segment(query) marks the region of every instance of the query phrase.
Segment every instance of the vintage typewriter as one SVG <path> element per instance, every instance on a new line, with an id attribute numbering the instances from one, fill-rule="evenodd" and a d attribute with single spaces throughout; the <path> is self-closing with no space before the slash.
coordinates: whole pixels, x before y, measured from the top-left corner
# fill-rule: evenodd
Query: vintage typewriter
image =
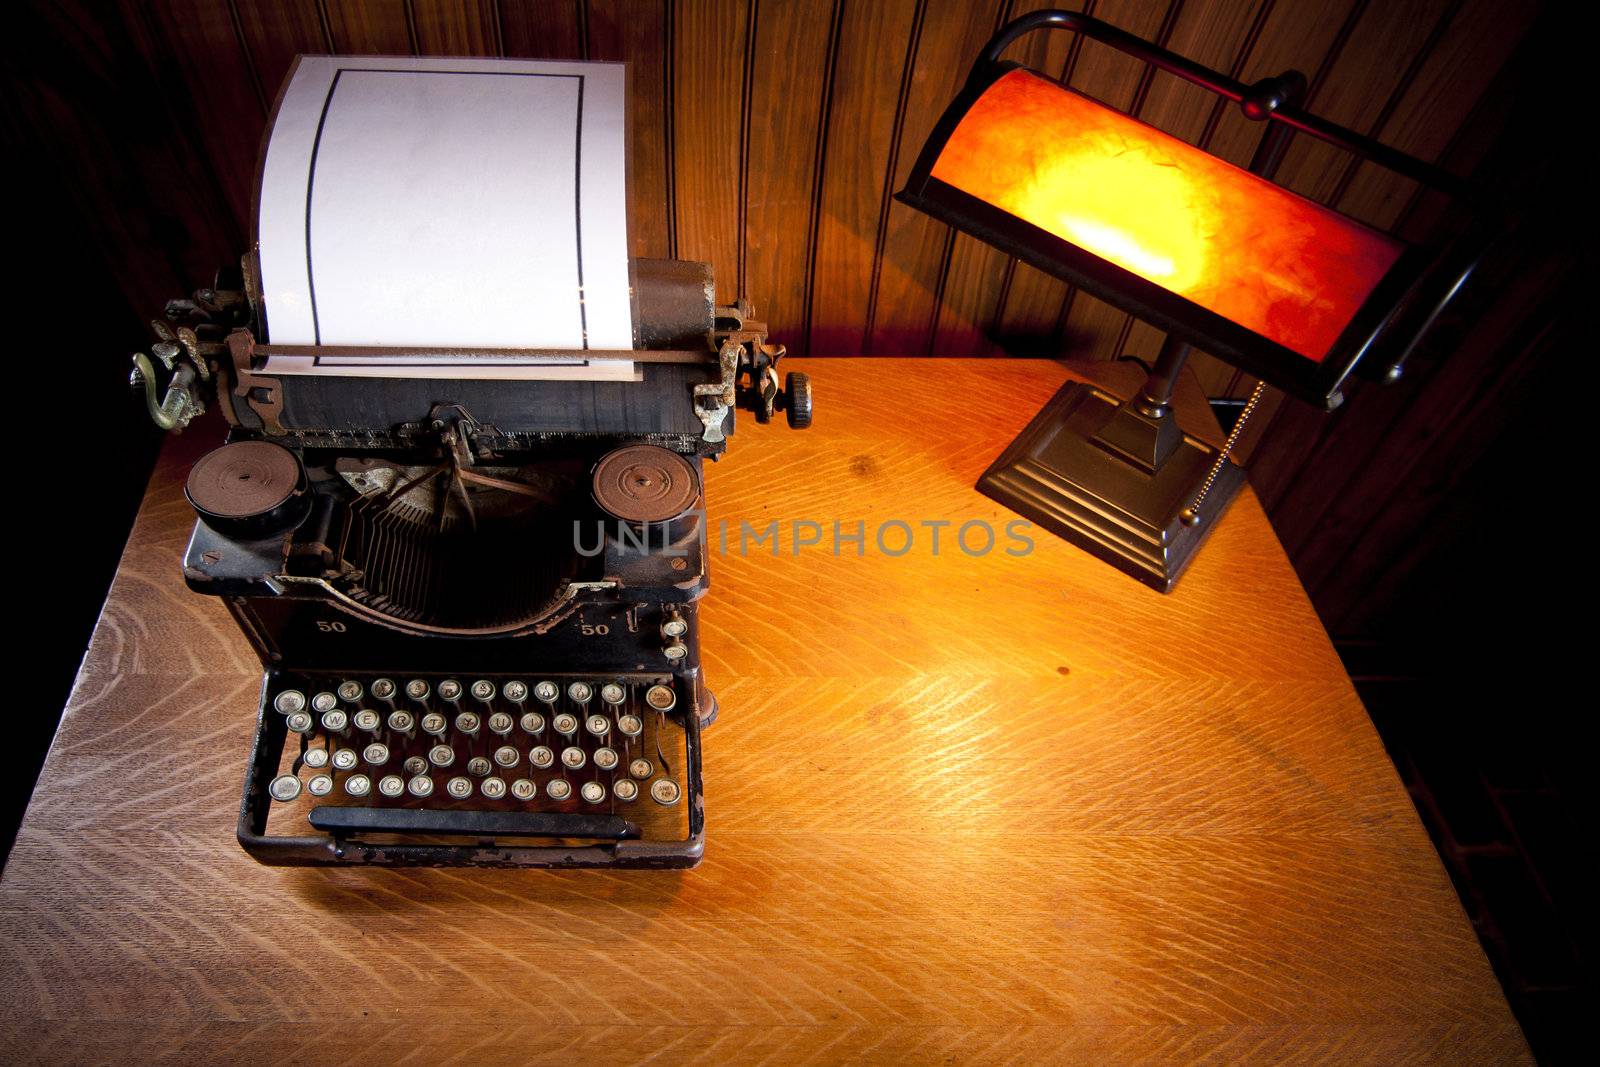
<path id="1" fill-rule="evenodd" d="M 633 360 L 639 381 L 506 381 L 273 377 L 262 370 L 278 355 L 384 360 L 392 351 L 274 347 L 258 338 L 257 287 L 248 256 L 235 274 L 167 307 L 150 355 L 136 355 L 132 380 L 159 426 L 177 431 L 213 404 L 230 424 L 227 442 L 195 463 L 185 489 L 198 517 L 182 566 L 190 589 L 222 598 L 266 668 L 238 827 L 240 844 L 265 864 L 686 867 L 698 862 L 705 840 L 699 740 L 718 710 L 701 672 L 696 605 L 709 586 L 700 465 L 724 452 L 737 406 L 764 423 L 780 411 L 793 428 L 811 423 L 811 389 L 802 374 L 778 375 L 781 352 L 747 306 L 713 307 L 711 268 L 701 263 L 636 259 L 630 265 L 636 349 L 580 356 Z"/>

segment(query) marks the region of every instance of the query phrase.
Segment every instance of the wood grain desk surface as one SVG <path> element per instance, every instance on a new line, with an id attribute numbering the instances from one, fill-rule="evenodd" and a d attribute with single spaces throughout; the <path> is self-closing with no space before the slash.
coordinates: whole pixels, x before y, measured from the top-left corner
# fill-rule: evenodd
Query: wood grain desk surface
<path id="1" fill-rule="evenodd" d="M 703 657 L 723 715 L 705 737 L 708 847 L 701 867 L 684 872 L 272 869 L 249 860 L 232 838 L 259 685 L 259 666 L 219 602 L 186 591 L 177 566 L 192 519 L 179 487 L 189 462 L 217 439 L 203 430 L 173 441 L 159 466 L 0 888 L 4 1058 L 46 1061 L 520 1062 L 954 1060 L 1461 1062 L 1526 1060 L 1525 1043 L 1404 790 L 1254 496 L 1239 498 L 1174 594 L 1162 596 L 1037 529 L 1032 554 L 967 556 L 950 543 L 962 522 L 1013 518 L 971 488 L 979 473 L 1069 375 L 1059 363 L 809 359 L 820 414 L 807 434 L 744 423 L 706 486 L 712 522 L 825 523 L 824 546 L 716 556 L 702 619 Z M 877 550 L 871 531 L 893 519 L 919 530 L 914 549 L 898 558 Z M 866 555 L 831 554 L 832 521 L 867 524 Z M 921 522 L 949 520 L 937 557 Z"/>

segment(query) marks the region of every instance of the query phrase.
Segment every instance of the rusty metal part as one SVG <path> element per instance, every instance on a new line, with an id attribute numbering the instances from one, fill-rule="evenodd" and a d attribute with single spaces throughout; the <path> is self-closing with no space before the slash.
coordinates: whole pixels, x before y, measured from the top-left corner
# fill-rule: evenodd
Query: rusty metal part
<path id="1" fill-rule="evenodd" d="M 238 329 L 229 333 L 226 342 L 235 378 L 230 397 L 241 399 L 260 418 L 264 432 L 273 436 L 281 436 L 286 432 L 281 424 L 282 406 L 282 392 L 279 380 L 255 375 L 252 363 L 256 345 L 254 336 L 248 330 Z M 224 404 L 224 411 L 235 425 L 239 424 L 237 407 Z"/>
<path id="2" fill-rule="evenodd" d="M 192 504 L 207 516 L 226 520 L 258 517 L 282 506 L 304 487 L 303 468 L 292 452 L 276 444 L 259 441 L 241 441 L 219 447 L 201 458 L 190 471 L 186 485 L 186 492 Z"/>
<path id="3" fill-rule="evenodd" d="M 628 522 L 664 522 L 678 517 L 690 509 L 699 497 L 700 485 L 694 467 L 681 455 L 653 445 L 631 445 L 611 451 L 596 464 L 593 479 L 594 499 L 604 511 L 616 518 Z"/>

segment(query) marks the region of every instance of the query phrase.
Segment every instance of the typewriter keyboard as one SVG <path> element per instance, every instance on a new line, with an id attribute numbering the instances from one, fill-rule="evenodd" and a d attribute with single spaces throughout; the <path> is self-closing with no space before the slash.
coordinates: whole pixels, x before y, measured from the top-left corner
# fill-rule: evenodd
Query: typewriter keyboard
<path id="1" fill-rule="evenodd" d="M 567 676 L 543 678 L 338 677 L 283 674 L 273 678 L 266 697 L 269 713 L 281 716 L 287 731 L 282 762 L 267 788 L 274 805 L 312 804 L 344 807 L 545 811 L 639 816 L 684 806 L 687 760 L 679 694 L 670 676 Z"/>

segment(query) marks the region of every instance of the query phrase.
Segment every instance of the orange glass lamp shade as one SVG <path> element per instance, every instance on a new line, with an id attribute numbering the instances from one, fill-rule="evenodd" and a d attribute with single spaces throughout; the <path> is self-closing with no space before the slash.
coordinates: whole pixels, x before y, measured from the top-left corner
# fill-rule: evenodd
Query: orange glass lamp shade
<path id="1" fill-rule="evenodd" d="M 1023 69 L 1009 70 L 978 97 L 951 132 L 931 168 L 932 177 L 1086 251 L 1312 361 L 1322 362 L 1404 250 L 1403 244 L 1123 114 Z"/>

